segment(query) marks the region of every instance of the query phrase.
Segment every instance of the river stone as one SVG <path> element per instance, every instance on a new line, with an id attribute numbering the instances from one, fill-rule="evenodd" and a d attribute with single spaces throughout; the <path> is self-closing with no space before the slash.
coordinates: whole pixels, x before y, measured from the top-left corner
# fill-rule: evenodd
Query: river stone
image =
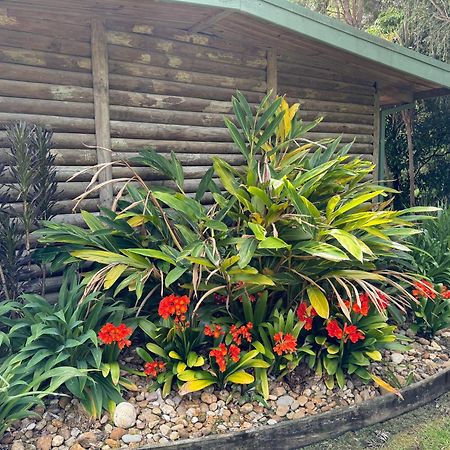
<path id="1" fill-rule="evenodd" d="M 52 436 L 50 435 L 45 435 L 38 438 L 36 444 L 37 450 L 50 450 L 52 446 Z"/>
<path id="2" fill-rule="evenodd" d="M 405 357 L 402 354 L 398 353 L 392 353 L 391 358 L 394 364 L 401 364 L 403 361 Z"/>
<path id="3" fill-rule="evenodd" d="M 115 426 L 120 428 L 127 429 L 133 427 L 136 422 L 136 418 L 137 416 L 135 407 L 131 403 L 125 402 L 120 402 L 117 406 L 114 412 L 114 422 Z"/>
<path id="4" fill-rule="evenodd" d="M 142 438 L 142 436 L 137 434 L 131 435 L 133 434 L 124 434 L 126 435 L 122 436 L 122 441 L 127 444 L 133 443 L 137 443 L 141 442 Z"/>
<path id="5" fill-rule="evenodd" d="M 287 395 L 282 395 L 284 396 L 279 397 L 276 402 L 278 406 L 291 406 L 294 401 L 294 400 L 291 396 Z"/>

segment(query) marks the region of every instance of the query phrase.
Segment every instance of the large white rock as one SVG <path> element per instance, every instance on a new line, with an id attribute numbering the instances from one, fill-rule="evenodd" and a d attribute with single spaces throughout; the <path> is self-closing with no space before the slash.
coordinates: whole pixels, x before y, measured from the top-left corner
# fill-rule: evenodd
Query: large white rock
<path id="1" fill-rule="evenodd" d="M 127 429 L 133 427 L 136 422 L 136 418 L 137 416 L 135 407 L 130 403 L 126 402 L 122 402 L 117 405 L 114 414 L 114 422 L 115 426 L 120 428 Z"/>

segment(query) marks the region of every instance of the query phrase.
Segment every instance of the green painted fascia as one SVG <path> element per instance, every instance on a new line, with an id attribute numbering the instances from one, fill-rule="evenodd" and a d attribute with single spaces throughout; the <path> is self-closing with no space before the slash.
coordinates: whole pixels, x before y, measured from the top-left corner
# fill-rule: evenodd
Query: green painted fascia
<path id="1" fill-rule="evenodd" d="M 450 65 L 401 46 L 376 37 L 336 20 L 285 0 L 163 0 L 169 2 L 182 3 L 200 6 L 234 10 L 257 18 L 285 28 L 334 48 L 345 51 L 360 57 L 439 85 L 450 88 Z"/>

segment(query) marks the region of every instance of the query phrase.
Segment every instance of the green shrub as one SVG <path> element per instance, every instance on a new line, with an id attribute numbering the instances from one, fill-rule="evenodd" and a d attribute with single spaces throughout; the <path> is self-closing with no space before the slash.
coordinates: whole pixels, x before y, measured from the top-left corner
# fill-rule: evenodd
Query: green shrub
<path id="1" fill-rule="evenodd" d="M 96 332 L 107 322 L 121 322 L 127 309 L 124 304 L 117 302 L 111 305 L 107 304 L 104 298 L 94 292 L 83 298 L 84 287 L 78 284 L 75 270 L 71 269 L 66 272 L 59 294 L 57 303 L 52 305 L 44 298 L 36 294 L 24 294 L 22 297 L 23 305 L 16 309 L 20 316 L 10 322 L 11 328 L 7 336 L 12 348 L 12 354 L 7 360 L 8 364 L 16 366 L 15 373 L 23 379 L 31 381 L 44 375 L 61 366 L 71 367 L 84 371 L 83 376 L 66 380 L 63 385 L 69 392 L 76 396 L 91 415 L 98 417 L 103 409 L 110 408 L 122 399 L 120 394 L 121 386 L 134 387 L 119 375 L 120 371 L 118 360 L 119 349 L 115 346 L 102 346 Z M 53 378 L 48 376 L 44 378 L 53 384 Z"/>

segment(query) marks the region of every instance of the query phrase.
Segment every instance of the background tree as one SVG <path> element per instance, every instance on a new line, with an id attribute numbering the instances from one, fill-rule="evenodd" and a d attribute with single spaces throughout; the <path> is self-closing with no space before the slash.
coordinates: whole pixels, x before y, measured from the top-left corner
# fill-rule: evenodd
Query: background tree
<path id="1" fill-rule="evenodd" d="M 449 178 L 450 154 L 449 130 L 450 118 L 450 97 L 417 102 L 415 109 L 403 111 L 388 120 L 386 135 L 386 153 L 388 168 L 394 179 L 394 184 L 402 192 L 397 201 L 403 205 L 412 204 L 416 202 L 433 204 L 450 200 Z M 295 0 L 295 2 L 340 19 L 351 25 L 364 29 L 370 33 L 446 62 L 450 61 L 450 0 L 327 0 Z"/>

